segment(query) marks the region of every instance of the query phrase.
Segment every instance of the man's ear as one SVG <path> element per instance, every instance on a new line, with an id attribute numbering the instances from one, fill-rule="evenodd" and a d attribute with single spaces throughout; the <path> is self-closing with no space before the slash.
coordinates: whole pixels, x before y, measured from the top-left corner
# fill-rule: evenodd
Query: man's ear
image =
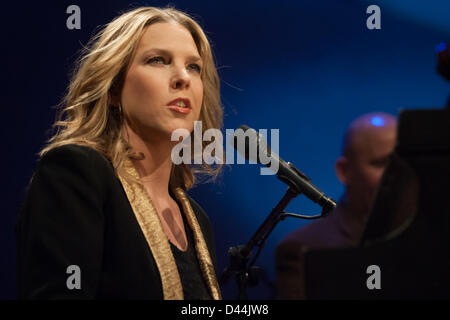
<path id="1" fill-rule="evenodd" d="M 341 156 L 336 160 L 335 165 L 335 171 L 338 179 L 342 184 L 347 185 L 348 181 L 348 169 L 349 167 L 348 160 L 345 156 Z"/>

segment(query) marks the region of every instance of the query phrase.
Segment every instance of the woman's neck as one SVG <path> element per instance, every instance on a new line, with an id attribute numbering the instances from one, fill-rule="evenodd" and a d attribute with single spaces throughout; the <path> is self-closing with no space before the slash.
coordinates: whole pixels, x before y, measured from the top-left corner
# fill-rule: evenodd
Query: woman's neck
<path id="1" fill-rule="evenodd" d="M 172 166 L 171 155 L 172 144 L 168 141 L 160 141 L 163 139 L 147 139 L 143 138 L 143 135 L 139 134 L 126 124 L 124 130 L 125 138 L 132 147 L 134 151 L 142 153 L 145 157 L 141 160 L 132 160 L 135 167 L 142 181 L 152 193 L 152 198 L 159 199 L 168 199 L 169 195 L 169 183 Z"/>

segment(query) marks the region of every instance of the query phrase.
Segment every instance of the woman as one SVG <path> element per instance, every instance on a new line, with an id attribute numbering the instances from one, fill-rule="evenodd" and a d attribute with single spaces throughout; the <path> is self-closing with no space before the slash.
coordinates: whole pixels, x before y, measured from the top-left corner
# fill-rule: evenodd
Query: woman
<path id="1" fill-rule="evenodd" d="M 40 154 L 41 158 L 31 181 L 18 221 L 19 298 L 46 299 L 76 298 L 83 299 L 221 299 L 215 272 L 215 256 L 211 224 L 202 209 L 184 192 L 194 184 L 194 176 L 188 164 L 174 165 L 171 160 L 171 149 L 177 142 L 171 142 L 171 132 L 180 128 L 193 132 L 194 121 L 201 120 L 204 132 L 209 128 L 220 128 L 222 123 L 219 80 L 208 41 L 200 26 L 187 15 L 172 8 L 142 7 L 117 17 L 91 40 L 90 47 L 81 58 L 63 103 L 64 108 L 55 124 L 58 130 Z M 203 171 L 216 176 L 220 169 L 204 164 Z"/>

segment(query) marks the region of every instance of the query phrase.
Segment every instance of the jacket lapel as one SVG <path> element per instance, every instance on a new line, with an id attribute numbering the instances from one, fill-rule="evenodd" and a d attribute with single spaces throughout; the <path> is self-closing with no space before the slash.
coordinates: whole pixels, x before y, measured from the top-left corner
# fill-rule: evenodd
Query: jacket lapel
<path id="1" fill-rule="evenodd" d="M 175 260 L 172 253 L 168 239 L 164 232 L 158 215 L 152 201 L 142 183 L 138 183 L 140 178 L 131 160 L 125 160 L 125 167 L 128 174 L 136 180 L 136 182 L 127 181 L 119 173 L 119 177 L 137 220 L 144 235 L 158 268 L 161 278 L 164 300 L 180 300 L 184 299 L 182 284 Z M 202 232 L 188 198 L 184 191 L 180 188 L 175 188 L 173 192 L 178 201 L 182 204 L 183 212 L 193 233 L 194 237 L 196 253 L 203 276 L 208 286 L 213 299 L 217 300 L 221 299 L 220 289 L 217 281 L 214 267 L 205 241 Z"/>

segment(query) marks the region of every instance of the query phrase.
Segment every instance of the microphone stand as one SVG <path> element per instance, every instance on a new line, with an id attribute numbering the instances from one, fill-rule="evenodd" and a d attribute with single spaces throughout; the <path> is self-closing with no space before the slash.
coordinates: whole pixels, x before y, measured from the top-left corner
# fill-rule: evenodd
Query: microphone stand
<path id="1" fill-rule="evenodd" d="M 313 216 L 308 216 L 291 213 L 285 213 L 284 210 L 292 199 L 293 199 L 301 193 L 297 189 L 290 185 L 283 197 L 273 209 L 269 215 L 247 243 L 246 245 L 240 245 L 230 248 L 228 253 L 230 260 L 229 266 L 220 277 L 219 282 L 222 285 L 228 282 L 233 273 L 235 274 L 238 287 L 238 300 L 248 300 L 247 289 L 248 286 L 254 286 L 258 284 L 259 271 L 259 267 L 253 267 L 253 264 L 256 260 L 262 248 L 265 244 L 266 240 L 279 221 L 284 220 L 287 216 L 306 219 L 316 219 L 328 215 L 335 207 L 334 201 L 327 205 L 323 205 L 321 214 Z M 259 247 L 257 254 L 248 266 L 248 262 L 251 257 L 252 250 L 255 246 Z"/>

